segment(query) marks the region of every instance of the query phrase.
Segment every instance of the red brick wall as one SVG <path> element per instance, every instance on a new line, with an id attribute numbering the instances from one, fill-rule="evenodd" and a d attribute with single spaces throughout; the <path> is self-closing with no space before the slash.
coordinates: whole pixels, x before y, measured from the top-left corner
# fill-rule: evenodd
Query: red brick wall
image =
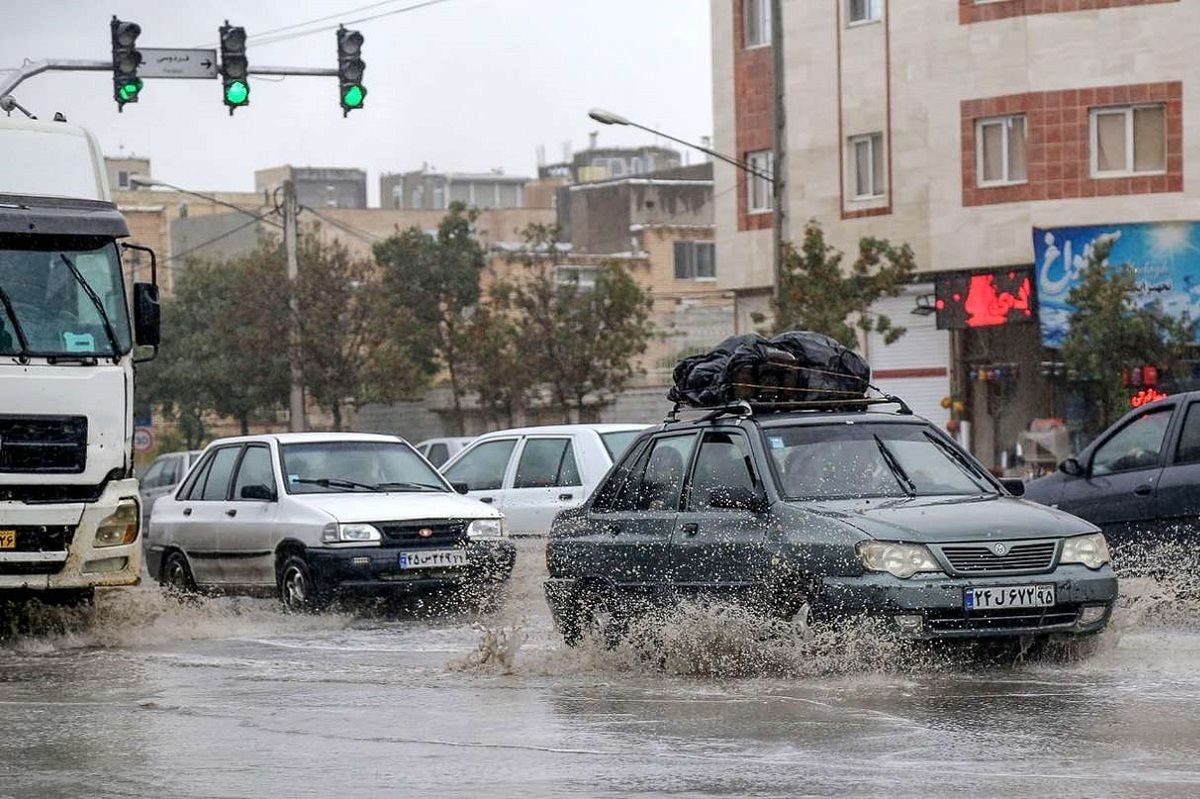
<path id="1" fill-rule="evenodd" d="M 963 206 L 1054 199 L 1174 192 L 1183 191 L 1182 104 L 1182 82 L 1172 82 L 1020 94 L 962 101 L 961 106 L 961 158 Z M 1091 175 L 1089 113 L 1091 108 L 1160 102 L 1166 105 L 1167 150 L 1165 174 L 1133 177 L 1092 179 Z M 976 119 L 1010 114 L 1025 114 L 1027 122 L 1027 182 L 1018 185 L 983 187 L 977 186 Z"/>
<path id="2" fill-rule="evenodd" d="M 1117 7 L 1158 4 L 1172 2 L 1179 2 L 1179 0 L 1001 0 L 997 2 L 977 4 L 971 0 L 959 0 L 960 12 L 960 24 L 969 24 L 1021 16 L 1113 8 Z"/>
<path id="3" fill-rule="evenodd" d="M 734 79 L 737 158 L 744 159 L 748 152 L 773 149 L 774 144 L 773 117 L 773 58 L 771 47 L 745 48 L 744 19 L 741 0 L 732 0 L 734 11 Z M 774 225 L 774 213 L 748 213 L 747 174 L 738 169 L 737 178 L 738 206 L 738 231 L 769 229 Z"/>

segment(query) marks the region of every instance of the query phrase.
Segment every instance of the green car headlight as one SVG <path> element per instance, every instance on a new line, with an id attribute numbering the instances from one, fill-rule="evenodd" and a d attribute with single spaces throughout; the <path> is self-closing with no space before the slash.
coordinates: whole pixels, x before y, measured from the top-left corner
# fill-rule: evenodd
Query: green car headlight
<path id="1" fill-rule="evenodd" d="M 860 560 L 865 568 L 871 571 L 888 573 L 899 578 L 906 579 L 919 572 L 940 572 L 941 568 L 933 557 L 928 548 L 922 545 L 875 541 L 862 541 L 857 545 L 856 550 Z"/>
<path id="2" fill-rule="evenodd" d="M 1085 535 L 1065 539 L 1060 562 L 1064 564 L 1075 563 L 1081 564 L 1092 570 L 1100 568 L 1111 560 L 1106 540 L 1103 534 L 1099 533 Z"/>

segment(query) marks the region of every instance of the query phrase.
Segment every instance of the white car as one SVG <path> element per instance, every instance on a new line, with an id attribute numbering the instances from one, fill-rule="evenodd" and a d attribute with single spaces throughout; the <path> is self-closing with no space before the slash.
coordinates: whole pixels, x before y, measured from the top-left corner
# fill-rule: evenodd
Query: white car
<path id="1" fill-rule="evenodd" d="M 457 488 L 472 497 L 503 511 L 513 535 L 545 535 L 555 517 L 562 510 L 579 506 L 588 498 L 613 463 L 647 426 L 630 424 L 581 424 L 524 428 L 493 432 L 480 437 L 442 468 L 442 474 Z"/>
<path id="2" fill-rule="evenodd" d="M 153 510 L 146 545 L 148 571 L 162 583 L 187 591 L 201 586 L 256 593 L 275 591 L 289 608 L 315 608 L 338 592 L 398 593 L 424 589 L 468 587 L 486 590 L 509 578 L 516 555 L 500 511 L 458 494 L 407 442 L 387 435 L 300 433 L 231 438 L 212 442 L 175 494 L 158 499 Z"/>
<path id="3" fill-rule="evenodd" d="M 471 437 L 451 437 L 449 438 L 437 438 L 424 440 L 415 445 L 416 449 L 435 467 L 440 468 L 451 458 L 464 449 L 475 439 Z"/>
<path id="4" fill-rule="evenodd" d="M 142 529 L 144 535 L 155 502 L 162 496 L 174 493 L 179 483 L 184 479 L 190 468 L 199 458 L 202 452 L 198 450 L 168 453 L 158 456 L 139 479 L 139 495 L 142 505 Z"/>

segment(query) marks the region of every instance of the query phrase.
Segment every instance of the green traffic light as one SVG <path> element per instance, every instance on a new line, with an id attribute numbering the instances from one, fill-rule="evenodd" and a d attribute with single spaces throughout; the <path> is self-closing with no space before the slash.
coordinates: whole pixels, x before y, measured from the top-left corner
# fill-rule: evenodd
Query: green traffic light
<path id="1" fill-rule="evenodd" d="M 228 84 L 225 90 L 225 98 L 227 102 L 233 105 L 242 105 L 247 103 L 249 91 L 248 86 L 244 81 L 236 80 Z"/>
<path id="2" fill-rule="evenodd" d="M 143 87 L 143 81 L 139 79 L 135 79 L 121 85 L 118 91 L 118 95 L 121 101 L 126 102 L 131 102 L 137 99 L 137 95 Z"/>
<path id="3" fill-rule="evenodd" d="M 362 106 L 365 95 L 365 90 L 361 85 L 355 84 L 349 87 L 344 93 L 343 98 L 343 103 L 350 108 L 358 108 Z"/>

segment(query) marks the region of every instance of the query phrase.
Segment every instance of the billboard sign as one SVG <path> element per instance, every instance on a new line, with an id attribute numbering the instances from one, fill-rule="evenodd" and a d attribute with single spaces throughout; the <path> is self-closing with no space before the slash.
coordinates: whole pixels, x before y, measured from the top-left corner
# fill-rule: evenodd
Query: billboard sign
<path id="1" fill-rule="evenodd" d="M 1173 318 L 1182 318 L 1186 314 L 1193 320 L 1200 318 L 1200 222 L 1166 222 L 1033 229 L 1039 313 L 1043 343 L 1050 347 L 1060 347 L 1065 339 L 1073 309 L 1067 301 L 1071 289 L 1080 283 L 1094 245 L 1098 241 L 1111 240 L 1114 244 L 1107 263 L 1115 266 L 1131 264 L 1137 279 L 1137 304 L 1144 307 L 1157 302 Z"/>

